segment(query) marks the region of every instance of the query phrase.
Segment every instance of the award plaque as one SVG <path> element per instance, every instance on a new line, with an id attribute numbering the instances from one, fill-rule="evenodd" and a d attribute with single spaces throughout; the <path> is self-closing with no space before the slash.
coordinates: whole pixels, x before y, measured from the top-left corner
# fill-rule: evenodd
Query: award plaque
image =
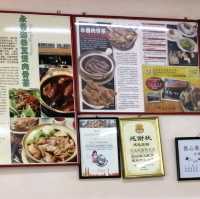
<path id="1" fill-rule="evenodd" d="M 124 164 L 123 174 L 124 178 L 145 177 L 160 176 L 164 176 L 164 170 L 162 154 L 160 137 L 159 124 L 158 118 L 154 117 L 155 118 L 124 118 L 120 119 L 121 141 L 122 146 L 123 166 Z"/>

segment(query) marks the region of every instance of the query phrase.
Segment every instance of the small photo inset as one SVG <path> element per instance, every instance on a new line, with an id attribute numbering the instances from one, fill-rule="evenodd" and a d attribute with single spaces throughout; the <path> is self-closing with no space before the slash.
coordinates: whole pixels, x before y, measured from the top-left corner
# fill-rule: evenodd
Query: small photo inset
<path id="1" fill-rule="evenodd" d="M 22 156 L 22 141 L 24 136 L 32 129 L 39 125 L 39 118 L 33 117 L 29 117 L 25 118 L 11 118 L 10 122 L 11 138 L 11 159 L 13 163 L 23 163 Z"/>
<path id="2" fill-rule="evenodd" d="M 186 90 L 189 85 L 190 84 L 186 81 L 173 79 L 165 79 L 164 82 L 164 89 L 162 93 L 162 98 L 168 100 L 180 100 L 180 96 L 183 91 Z"/>
<path id="3" fill-rule="evenodd" d="M 176 25 L 167 25 L 168 30 L 167 34 L 168 42 L 168 49 L 169 65 L 188 66 L 197 66 L 198 64 L 198 59 L 197 30 L 197 23 L 187 22 L 182 22 Z"/>
<path id="4" fill-rule="evenodd" d="M 70 67 L 72 63 L 71 58 L 71 47 L 69 44 L 65 44 L 47 43 L 40 43 L 38 44 L 39 50 L 39 66 L 42 68 L 54 68 L 58 67 L 59 68 L 66 68 Z"/>
<path id="5" fill-rule="evenodd" d="M 40 104 L 40 93 L 38 89 L 10 89 L 9 92 L 9 101 L 10 117 L 40 117 L 41 113 Z"/>
<path id="6" fill-rule="evenodd" d="M 151 92 L 147 93 L 147 101 L 150 102 L 160 102 L 161 100 L 161 93 L 159 92 Z"/>

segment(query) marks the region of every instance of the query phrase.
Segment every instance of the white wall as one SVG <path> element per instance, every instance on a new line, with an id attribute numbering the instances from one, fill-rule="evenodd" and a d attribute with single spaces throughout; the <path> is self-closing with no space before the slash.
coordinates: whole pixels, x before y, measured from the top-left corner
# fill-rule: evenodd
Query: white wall
<path id="1" fill-rule="evenodd" d="M 193 18 L 200 18 L 199 10 L 200 4 L 200 0 L 0 0 L 0 9 L 15 10 L 35 11 L 46 12 L 56 12 L 56 10 L 60 10 L 64 12 L 71 13 L 75 14 L 85 12 L 88 14 L 94 14 L 115 15 L 136 16 L 159 17 L 175 17 L 182 18 L 186 17 Z"/>
<path id="2" fill-rule="evenodd" d="M 176 169 L 174 143 L 174 137 L 179 136 L 193 136 L 200 135 L 200 116 L 160 116 L 161 133 L 163 146 L 164 160 L 166 171 L 166 176 L 159 178 L 137 179 L 130 180 L 116 179 L 86 180 L 78 180 L 78 167 L 51 167 L 29 168 L 0 168 L 0 198 L 4 199 L 64 199 L 68 198 L 77 199 L 149 199 L 200 199 L 200 181 L 186 182 L 177 183 L 176 178 Z M 55 12 L 58 10 L 68 13 L 80 13 L 85 12 L 89 14 L 120 15 L 156 17 L 175 17 L 181 18 L 185 17 L 194 18 L 200 18 L 200 1 L 198 0 L 110 0 L 39 0 L 8 0 L 3 1 L 5 2 L 0 1 L 0 10 L 13 10 Z"/>

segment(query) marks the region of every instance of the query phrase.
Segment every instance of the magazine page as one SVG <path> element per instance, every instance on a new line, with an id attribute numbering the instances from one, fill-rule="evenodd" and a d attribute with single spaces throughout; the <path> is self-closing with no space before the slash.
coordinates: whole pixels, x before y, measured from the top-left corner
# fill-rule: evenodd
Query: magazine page
<path id="1" fill-rule="evenodd" d="M 77 162 L 77 149 L 76 136 L 74 128 L 74 121 L 73 114 L 74 110 L 73 87 L 73 80 L 71 60 L 71 33 L 69 17 L 54 16 L 46 15 L 8 14 L 1 13 L 0 32 L 0 164 L 43 164 L 72 163 Z M 65 149 L 61 150 L 61 147 L 65 147 Z"/>
<path id="2" fill-rule="evenodd" d="M 79 101 L 80 111 L 87 112 L 150 112 L 145 108 L 146 98 L 144 91 L 145 87 L 143 79 L 143 66 L 160 67 L 164 70 L 168 70 L 167 68 L 183 67 L 194 68 L 198 69 L 198 52 L 197 29 L 197 23 L 189 22 L 138 20 L 116 19 L 96 18 L 78 17 L 76 21 L 77 51 L 79 87 Z M 183 110 L 163 108 L 155 112 L 182 112 Z"/>

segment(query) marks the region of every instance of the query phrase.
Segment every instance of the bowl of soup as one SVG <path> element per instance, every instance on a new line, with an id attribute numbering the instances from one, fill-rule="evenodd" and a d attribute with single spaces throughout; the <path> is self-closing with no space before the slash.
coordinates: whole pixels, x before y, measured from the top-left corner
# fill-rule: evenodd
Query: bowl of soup
<path id="1" fill-rule="evenodd" d="M 104 81 L 112 76 L 114 71 L 114 62 L 112 58 L 110 56 L 103 52 L 93 52 L 82 56 L 79 61 L 79 67 L 80 73 L 83 79 L 88 80 L 100 81 Z"/>
<path id="2" fill-rule="evenodd" d="M 49 69 L 49 70 L 46 74 L 41 80 L 40 88 L 41 96 L 41 101 L 42 107 L 46 114 L 51 114 L 54 116 L 59 116 L 74 111 L 74 106 L 73 89 L 73 85 L 72 70 L 68 69 L 61 68 L 58 68 L 54 69 Z"/>

